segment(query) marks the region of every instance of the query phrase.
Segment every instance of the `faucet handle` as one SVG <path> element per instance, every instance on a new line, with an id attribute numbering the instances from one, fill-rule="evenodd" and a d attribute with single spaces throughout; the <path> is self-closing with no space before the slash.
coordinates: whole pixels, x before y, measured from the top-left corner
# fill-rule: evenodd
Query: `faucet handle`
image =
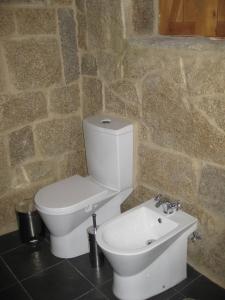
<path id="1" fill-rule="evenodd" d="M 178 211 L 180 208 L 181 210 L 181 206 L 182 207 L 180 202 L 179 199 L 176 203 L 176 210 Z"/>
<path id="2" fill-rule="evenodd" d="M 201 240 L 202 238 L 199 232 L 198 231 L 194 231 L 191 236 L 190 239 L 193 243 L 194 242 L 198 240 Z"/>
<path id="3" fill-rule="evenodd" d="M 154 201 L 160 201 L 162 197 L 162 194 L 159 194 L 154 197 Z"/>

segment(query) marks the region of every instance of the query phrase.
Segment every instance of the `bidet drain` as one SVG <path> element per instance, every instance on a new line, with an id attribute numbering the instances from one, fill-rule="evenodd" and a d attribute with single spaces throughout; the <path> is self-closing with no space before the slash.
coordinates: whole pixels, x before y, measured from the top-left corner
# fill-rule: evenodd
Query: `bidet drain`
<path id="1" fill-rule="evenodd" d="M 155 240 L 154 239 L 150 239 L 146 241 L 146 245 L 148 245 L 152 244 Z"/>

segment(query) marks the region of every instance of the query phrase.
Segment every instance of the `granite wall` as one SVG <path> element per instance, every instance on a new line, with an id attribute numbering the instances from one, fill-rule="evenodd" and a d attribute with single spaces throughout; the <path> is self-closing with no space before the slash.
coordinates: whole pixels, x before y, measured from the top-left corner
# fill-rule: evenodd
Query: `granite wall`
<path id="1" fill-rule="evenodd" d="M 82 0 L 76 1 L 79 6 L 78 28 L 80 40 L 82 65 L 82 92 L 86 100 L 84 112 L 93 113 L 100 108 L 100 90 L 103 86 L 103 110 L 108 113 L 114 114 L 134 120 L 138 127 L 138 136 L 135 143 L 137 149 L 136 163 L 137 167 L 136 188 L 133 194 L 123 205 L 124 210 L 134 206 L 148 199 L 154 194 L 161 193 L 166 195 L 173 199 L 180 199 L 184 209 L 199 219 L 199 230 L 202 236 L 202 240 L 189 244 L 188 257 L 189 261 L 193 266 L 216 282 L 225 287 L 225 157 L 224 153 L 225 145 L 225 92 L 224 88 L 225 78 L 225 47 L 223 41 L 212 41 L 205 39 L 172 39 L 155 36 L 144 38 L 142 35 L 155 33 L 156 1 L 146 0 L 135 1 L 129 0 L 124 1 L 116 0 Z M 94 94 L 96 98 L 89 97 Z"/>
<path id="2" fill-rule="evenodd" d="M 225 174 L 225 118 L 224 70 L 225 64 L 224 41 L 173 39 L 145 36 L 156 33 L 157 0 L 43 0 L 38 1 L 0 0 L 0 131 L 0 216 L 1 234 L 16 229 L 14 206 L 18 200 L 32 197 L 41 186 L 76 173 L 85 174 L 86 170 L 81 123 L 82 118 L 102 110 L 106 112 L 134 120 L 139 130 L 134 144 L 137 151 L 135 159 L 137 170 L 135 178 L 135 191 L 123 206 L 124 210 L 143 202 L 159 192 L 173 199 L 180 199 L 184 209 L 200 219 L 199 229 L 203 240 L 189 244 L 188 259 L 193 266 L 216 282 L 225 287 L 225 190 L 224 186 Z"/>
<path id="3" fill-rule="evenodd" d="M 80 68 L 80 58 L 79 47 L 82 39 L 77 33 L 76 8 L 73 0 L 44 0 L 40 1 L 18 0 L 12 0 L 8 1 L 0 0 L 0 235 L 16 229 L 15 204 L 19 201 L 33 197 L 36 191 L 42 186 L 77 173 L 81 175 L 86 174 L 82 129 L 83 105 L 81 89 Z M 86 86 L 98 84 L 87 79 Z"/>

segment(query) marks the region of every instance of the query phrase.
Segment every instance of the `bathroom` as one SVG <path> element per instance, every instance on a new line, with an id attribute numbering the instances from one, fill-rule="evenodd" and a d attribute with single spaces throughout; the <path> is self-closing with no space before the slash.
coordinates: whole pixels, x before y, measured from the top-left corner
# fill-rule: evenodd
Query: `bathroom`
<path id="1" fill-rule="evenodd" d="M 225 176 L 224 151 L 225 140 L 224 133 L 224 68 L 225 58 L 223 41 L 209 41 L 198 39 L 187 43 L 185 38 L 179 41 L 175 40 L 148 38 L 156 34 L 157 12 L 157 1 L 103 0 L 0 0 L 0 101 L 1 111 L 0 134 L 0 232 L 2 236 L 16 230 L 15 204 L 24 199 L 32 198 L 40 188 L 75 174 L 86 176 L 87 172 L 82 127 L 82 120 L 86 117 L 102 112 L 131 120 L 135 123 L 135 175 L 133 194 L 122 204 L 122 209 L 126 210 L 149 199 L 160 192 L 173 199 L 179 199 L 184 210 L 198 218 L 201 240 L 188 244 L 188 262 L 196 270 L 220 286 L 225 288 L 225 231 L 224 180 Z"/>

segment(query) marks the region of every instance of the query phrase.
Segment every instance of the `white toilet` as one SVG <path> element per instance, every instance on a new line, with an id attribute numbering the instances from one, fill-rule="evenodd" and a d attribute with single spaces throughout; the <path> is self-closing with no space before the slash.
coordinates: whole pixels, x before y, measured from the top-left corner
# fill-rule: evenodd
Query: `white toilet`
<path id="1" fill-rule="evenodd" d="M 105 255 L 113 268 L 113 291 L 117 298 L 125 300 L 140 300 L 147 299 L 170 288 L 186 278 L 187 248 L 187 243 L 188 237 L 197 227 L 197 219 L 180 210 L 175 210 L 170 214 L 165 214 L 163 210 L 163 206 L 155 207 L 156 202 L 152 199 L 116 217 L 101 225 L 97 231 L 97 242 L 102 249 Z"/>
<path id="2" fill-rule="evenodd" d="M 61 181 L 52 184 L 41 189 L 35 196 L 35 205 L 48 229 L 50 233 L 51 250 L 54 255 L 63 258 L 69 258 L 81 255 L 89 251 L 87 234 L 86 230 L 92 223 L 91 215 L 95 212 L 97 215 L 97 222 L 100 224 L 120 214 L 120 206 L 131 193 L 133 184 L 133 124 L 123 119 L 101 115 L 97 115 L 84 119 L 83 124 L 87 163 L 89 176 L 83 177 L 76 175 Z"/>

